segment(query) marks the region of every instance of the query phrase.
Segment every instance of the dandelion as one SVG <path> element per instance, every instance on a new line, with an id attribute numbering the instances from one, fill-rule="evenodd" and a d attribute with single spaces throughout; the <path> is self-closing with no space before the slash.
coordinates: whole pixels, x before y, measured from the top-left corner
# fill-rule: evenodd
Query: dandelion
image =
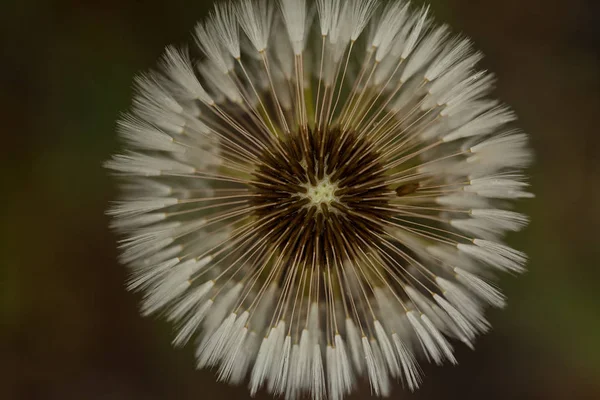
<path id="1" fill-rule="evenodd" d="M 435 24 L 427 8 L 415 8 L 405 1 L 351 0 L 279 0 L 239 0 L 217 4 L 206 20 L 196 25 L 194 49 L 167 47 L 158 70 L 138 76 L 132 109 L 118 124 L 126 150 L 105 163 L 122 181 L 122 197 L 110 209 L 113 227 L 123 235 L 121 261 L 131 267 L 129 289 L 143 292 L 142 313 L 161 315 L 175 324 L 174 345 L 194 344 L 198 368 L 215 367 L 219 379 L 236 384 L 248 382 L 252 395 L 262 388 L 277 396 L 339 399 L 353 391 L 363 376 L 376 396 L 387 396 L 396 380 L 414 391 L 422 381 L 418 360 L 456 364 L 453 348 L 460 341 L 471 348 L 477 336 L 490 328 L 484 314 L 486 306 L 503 307 L 506 299 L 493 282 L 495 271 L 522 272 L 527 256 L 501 243 L 504 233 L 523 229 L 529 218 L 509 209 L 511 200 L 531 197 L 523 170 L 531 161 L 526 135 L 513 127 L 514 112 L 489 96 L 495 77 L 475 66 L 482 57 L 465 37 L 452 34 L 447 26 Z"/>

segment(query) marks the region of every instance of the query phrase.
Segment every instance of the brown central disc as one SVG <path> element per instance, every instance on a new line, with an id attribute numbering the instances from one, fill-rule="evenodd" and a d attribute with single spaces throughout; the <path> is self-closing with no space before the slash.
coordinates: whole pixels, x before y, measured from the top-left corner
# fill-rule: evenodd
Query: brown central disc
<path id="1" fill-rule="evenodd" d="M 342 131 L 337 127 L 324 132 L 307 130 L 296 132 L 284 137 L 264 151 L 254 174 L 253 190 L 258 195 L 252 198 L 260 233 L 258 237 L 265 237 L 277 246 L 281 254 L 294 264 L 305 263 L 309 265 L 314 262 L 324 267 L 354 259 L 380 241 L 379 237 L 390 215 L 388 201 L 390 191 L 386 184 L 386 174 L 378 153 L 372 144 L 352 131 Z"/>

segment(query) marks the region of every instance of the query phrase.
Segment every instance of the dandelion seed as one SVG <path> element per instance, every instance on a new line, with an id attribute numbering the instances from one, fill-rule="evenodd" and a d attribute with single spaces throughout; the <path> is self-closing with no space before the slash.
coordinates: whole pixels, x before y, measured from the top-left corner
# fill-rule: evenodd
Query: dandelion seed
<path id="1" fill-rule="evenodd" d="M 501 243 L 505 232 L 521 230 L 528 222 L 527 216 L 506 209 L 513 200 L 532 197 L 522 170 L 532 162 L 526 135 L 511 126 L 517 116 L 508 107 L 489 97 L 495 77 L 475 67 L 481 57 L 469 40 L 435 24 L 427 8 L 417 9 L 405 1 L 353 0 L 236 0 L 219 4 L 194 30 L 195 49 L 167 47 L 158 70 L 138 76 L 131 113 L 125 114 L 118 126 L 125 150 L 105 163 L 122 182 L 122 197 L 110 208 L 111 226 L 122 235 L 120 259 L 133 270 L 127 288 L 144 292 L 142 314 L 160 314 L 175 324 L 174 346 L 195 343 L 198 367 L 217 367 L 218 379 L 237 384 L 247 381 L 252 395 L 261 389 L 292 399 L 308 395 L 315 399 L 342 399 L 364 381 L 375 395 L 388 396 L 396 379 L 415 391 L 423 380 L 418 358 L 438 364 L 457 362 L 453 353 L 457 340 L 472 348 L 475 338 L 490 327 L 484 315 L 486 306 L 504 307 L 505 297 L 489 279 L 495 271 L 522 272 L 527 256 Z"/>

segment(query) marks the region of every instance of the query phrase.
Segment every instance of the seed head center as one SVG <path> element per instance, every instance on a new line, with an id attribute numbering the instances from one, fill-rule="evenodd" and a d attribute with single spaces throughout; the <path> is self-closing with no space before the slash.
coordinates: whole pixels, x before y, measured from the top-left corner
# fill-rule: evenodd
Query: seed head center
<path id="1" fill-rule="evenodd" d="M 352 259 L 358 254 L 371 252 L 370 245 L 378 243 L 393 215 L 389 210 L 388 202 L 390 189 L 387 184 L 388 177 L 383 159 L 375 145 L 352 130 L 344 131 L 334 126 L 323 131 L 307 129 L 290 133 L 260 155 L 253 180 L 251 202 L 259 231 L 257 235 L 274 244 L 290 264 L 319 265 L 326 269 L 341 260 Z"/>
<path id="2" fill-rule="evenodd" d="M 328 205 L 335 200 L 335 194 L 334 194 L 337 189 L 337 185 L 331 182 L 329 178 L 325 177 L 315 185 L 307 185 L 308 192 L 307 190 L 306 196 L 310 201 L 313 206 L 318 206 L 323 203 L 328 204 Z"/>

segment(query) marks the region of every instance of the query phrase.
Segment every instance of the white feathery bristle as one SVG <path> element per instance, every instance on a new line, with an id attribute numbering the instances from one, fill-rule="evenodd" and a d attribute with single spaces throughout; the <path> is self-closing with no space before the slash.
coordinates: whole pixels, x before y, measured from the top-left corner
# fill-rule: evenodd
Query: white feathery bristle
<path id="1" fill-rule="evenodd" d="M 457 91 L 463 89 L 470 81 L 469 74 L 473 72 L 473 68 L 483 57 L 482 53 L 476 52 L 457 63 L 447 71 L 432 82 L 428 90 L 428 101 L 423 101 L 422 109 L 425 110 L 444 105 Z M 485 75 L 481 71 L 476 76 Z"/>
<path id="2" fill-rule="evenodd" d="M 245 338 L 237 357 L 229 380 L 229 383 L 236 385 L 242 384 L 246 377 L 251 364 L 254 360 L 260 343 L 260 339 L 254 331 L 248 331 Z"/>
<path id="3" fill-rule="evenodd" d="M 296 371 L 295 385 L 299 388 L 305 390 L 310 388 L 312 380 L 311 374 L 313 350 L 309 330 L 304 328 L 301 333 L 299 344 L 299 352 L 298 363 Z"/>
<path id="4" fill-rule="evenodd" d="M 438 114 L 445 118 L 438 118 L 438 122 L 432 125 L 421 134 L 424 139 L 431 139 L 445 136 L 449 132 L 453 132 L 463 127 L 477 117 L 499 106 L 499 102 L 495 100 L 480 99 L 469 102 L 461 109 L 450 115 L 441 115 L 448 109 L 444 108 Z M 466 171 L 461 171 L 460 174 L 469 174 L 471 170 L 477 167 L 477 163 L 468 163 L 464 161 Z M 472 144 L 473 140 L 472 138 L 461 146 L 465 153 L 469 152 L 465 145 Z M 431 104 L 429 108 L 436 108 L 436 105 Z M 476 134 L 474 137 L 479 138 Z"/>
<path id="5" fill-rule="evenodd" d="M 185 152 L 185 147 L 179 144 L 175 143 L 172 137 L 166 133 L 146 122 L 132 115 L 125 115 L 118 123 L 118 133 L 128 142 L 130 146 L 138 149 L 149 150 L 173 152 Z"/>
<path id="6" fill-rule="evenodd" d="M 140 214 L 152 212 L 178 204 L 179 200 L 176 198 L 158 198 L 160 199 L 146 200 L 116 202 L 112 208 L 107 211 L 107 215 L 121 216 L 128 217 L 136 216 Z"/>
<path id="7" fill-rule="evenodd" d="M 209 299 L 209 300 L 202 304 L 197 307 L 191 314 L 189 318 L 182 323 L 175 338 L 173 339 L 172 344 L 176 347 L 184 346 L 198 329 L 202 321 L 206 316 L 210 310 L 213 304 L 213 301 Z"/>
<path id="8" fill-rule="evenodd" d="M 355 42 L 364 29 L 373 14 L 379 5 L 376 0 L 347 0 L 348 8 L 347 21 L 352 30 L 351 31 L 350 39 Z"/>
<path id="9" fill-rule="evenodd" d="M 429 16 L 428 13 L 428 8 L 423 8 L 415 18 L 415 22 L 409 35 L 407 39 L 400 57 L 405 61 L 413 51 L 421 38 L 423 33 L 427 29 L 428 25 L 427 21 Z"/>
<path id="10" fill-rule="evenodd" d="M 436 364 L 441 365 L 443 359 L 439 349 L 436 343 L 431 336 L 429 332 L 423 325 L 420 318 L 417 315 L 415 311 L 410 311 L 406 313 L 408 320 L 413 328 L 418 339 L 427 358 L 431 358 Z"/>
<path id="11" fill-rule="evenodd" d="M 236 11 L 240 25 L 255 49 L 259 53 L 267 50 L 273 20 L 274 8 L 272 2 L 265 0 L 240 0 Z"/>
<path id="12" fill-rule="evenodd" d="M 413 28 L 419 21 L 418 15 L 411 14 L 410 9 L 410 4 L 408 4 L 408 12 L 404 23 L 401 29 L 397 34 L 394 39 L 389 53 L 391 56 L 384 59 L 382 64 L 393 62 L 395 67 L 399 61 L 405 61 L 401 56 L 407 45 L 414 47 L 414 43 L 409 43 L 408 41 Z"/>
<path id="13" fill-rule="evenodd" d="M 448 337 L 456 338 L 462 342 L 472 350 L 475 350 L 472 342 L 465 333 L 451 317 L 448 313 L 437 304 L 432 303 L 431 307 L 434 313 L 439 319 L 443 321 L 445 328 L 443 331 Z"/>
<path id="14" fill-rule="evenodd" d="M 111 227 L 124 230 L 128 229 L 139 228 L 159 222 L 165 220 L 167 214 L 162 212 L 156 212 L 154 213 L 147 213 L 130 217 L 124 217 L 123 219 L 115 220 L 111 225 Z"/>
<path id="15" fill-rule="evenodd" d="M 299 55 L 303 52 L 304 48 L 306 21 L 306 0 L 279 0 L 282 13 L 285 24 L 293 50 L 296 55 Z"/>
<path id="16" fill-rule="evenodd" d="M 171 237 L 153 237 L 149 238 L 146 238 L 137 242 L 123 244 L 120 247 L 124 249 L 119 258 L 122 262 L 131 263 L 142 258 L 146 258 L 153 253 L 162 251 L 173 243 L 174 239 Z"/>
<path id="17" fill-rule="evenodd" d="M 287 336 L 286 331 L 286 321 L 280 320 L 277 325 L 276 329 L 272 334 L 274 335 L 273 352 L 271 361 L 269 366 L 269 370 L 267 374 L 268 384 L 267 388 L 270 393 L 275 393 L 276 389 L 277 389 L 283 361 L 286 355 L 283 350 L 285 340 Z M 287 357 L 290 357 L 288 352 Z"/>
<path id="18" fill-rule="evenodd" d="M 150 74 L 142 74 L 136 77 L 134 81 L 134 86 L 139 94 L 134 99 L 134 106 L 136 102 L 145 102 L 155 104 L 158 109 L 164 109 L 176 114 L 180 114 L 184 112 L 184 108 L 182 106 L 173 96 L 168 89 L 168 87 L 164 87 L 159 81 L 162 78 L 152 73 Z"/>
<path id="19" fill-rule="evenodd" d="M 382 397 L 389 397 L 391 390 L 391 381 L 386 368 L 385 361 L 383 356 L 382 351 L 378 343 L 375 339 L 371 339 L 370 344 L 374 358 L 375 366 L 378 375 L 379 383 L 379 387 Z"/>
<path id="20" fill-rule="evenodd" d="M 233 327 L 231 336 L 224 350 L 223 360 L 219 370 L 219 380 L 229 381 L 231 380 L 235 370 L 236 364 L 240 362 L 240 357 L 243 357 L 244 349 L 243 351 L 243 346 L 249 331 L 246 325 L 249 315 L 250 314 L 246 311 L 237 318 Z"/>
<path id="21" fill-rule="evenodd" d="M 120 185 L 121 190 L 129 194 L 127 197 L 133 199 L 138 197 L 161 197 L 173 195 L 174 190 L 171 185 L 151 179 L 144 178 L 140 178 L 127 183 Z"/>
<path id="22" fill-rule="evenodd" d="M 148 75 L 140 75 L 135 80 L 136 95 L 133 100 L 132 110 L 135 115 L 150 123 L 168 132 L 176 134 L 181 134 L 186 124 L 186 119 L 183 114 L 185 110 L 164 87 L 159 84 L 155 75 L 152 74 Z"/>
<path id="23" fill-rule="evenodd" d="M 159 253 L 164 250 L 174 242 L 176 237 L 180 236 L 184 236 L 202 227 L 205 222 L 204 218 L 183 223 L 177 221 L 158 224 L 144 228 L 144 231 L 140 229 L 137 235 L 131 237 L 127 240 L 121 241 L 120 247 L 122 251 L 120 258 L 123 262 L 139 265 L 140 261 L 144 265 L 144 260 L 149 258 L 152 253 Z"/>
<path id="24" fill-rule="evenodd" d="M 496 288 L 489 283 L 484 281 L 484 280 L 473 274 L 460 268 L 453 268 L 456 274 L 457 280 L 467 287 L 481 298 L 493 306 L 500 308 L 506 307 L 506 297 Z"/>
<path id="25" fill-rule="evenodd" d="M 178 50 L 170 45 L 165 51 L 164 60 L 164 69 L 170 79 L 175 83 L 179 85 L 180 92 L 187 94 L 186 99 L 195 100 L 199 100 L 211 106 L 214 102 L 199 82 L 194 72 L 192 64 L 186 50 Z"/>
<path id="26" fill-rule="evenodd" d="M 299 350 L 299 344 L 296 343 L 292 345 L 291 355 L 289 363 L 288 381 L 287 386 L 285 392 L 285 396 L 286 400 L 295 400 L 300 392 L 302 388 L 298 383 L 299 373 L 299 357 L 300 359 Z"/>
<path id="27" fill-rule="evenodd" d="M 319 18 L 320 27 L 321 35 L 324 36 L 328 35 L 331 29 L 334 22 L 339 17 L 340 7 L 340 0 L 316 0 L 316 7 L 318 12 Z"/>
<path id="28" fill-rule="evenodd" d="M 142 268 L 161 262 L 151 263 L 143 266 L 143 262 L 156 252 L 158 253 L 168 249 L 175 240 L 166 233 L 152 236 L 152 235 L 133 238 L 132 241 L 122 243 L 119 247 L 123 249 L 119 259 L 124 262 L 132 263 L 134 269 Z M 133 265 L 135 261 L 136 266 Z M 175 256 L 173 253 L 171 256 Z M 140 261 L 142 265 L 140 266 Z"/>
<path id="29" fill-rule="evenodd" d="M 201 302 L 212 289 L 215 284 L 213 280 L 206 282 L 191 290 L 187 291 L 173 308 L 168 312 L 168 320 L 175 321 L 179 320 L 183 317 L 193 308 Z"/>
<path id="30" fill-rule="evenodd" d="M 233 332 L 233 326 L 237 317 L 237 313 L 231 313 L 209 337 L 204 341 L 203 346 L 200 347 L 198 351 L 198 367 L 201 368 L 207 366 L 214 366 L 222 357 L 227 344 Z"/>
<path id="31" fill-rule="evenodd" d="M 218 91 L 225 98 L 233 103 L 238 104 L 242 104 L 242 96 L 239 90 L 229 75 L 224 73 L 212 62 L 198 64 L 198 68 L 201 74 L 209 86 L 210 87 L 214 87 L 214 91 Z M 218 103 L 220 101 L 214 100 Z"/>
<path id="32" fill-rule="evenodd" d="M 463 74 L 463 80 L 454 85 L 442 99 L 438 104 L 447 106 L 440 114 L 443 116 L 452 116 L 463 110 L 465 105 L 470 105 L 471 101 L 479 99 L 481 97 L 491 89 L 495 79 L 494 75 L 485 71 L 480 71 L 470 75 Z"/>
<path id="33" fill-rule="evenodd" d="M 175 240 L 170 234 L 175 230 L 168 228 L 159 234 L 155 235 L 148 234 L 136 237 L 127 242 L 122 242 L 119 247 L 123 250 L 119 258 L 123 262 L 130 263 L 134 271 L 138 271 L 166 260 L 175 256 L 179 255 L 179 252 L 175 253 L 171 251 L 176 246 L 171 246 Z M 155 260 L 154 255 L 160 255 L 160 258 Z"/>
<path id="34" fill-rule="evenodd" d="M 424 75 L 425 79 L 431 82 L 435 80 L 444 73 L 450 70 L 455 65 L 462 60 L 466 58 L 468 54 L 472 51 L 472 45 L 470 40 L 466 38 L 458 38 L 447 43 L 444 50 L 428 68 Z"/>
<path id="35" fill-rule="evenodd" d="M 391 107 L 390 111 L 396 114 L 401 114 L 401 110 L 402 111 L 411 106 L 413 101 L 415 97 L 415 93 L 422 84 L 422 81 L 416 79 L 406 82 L 408 83 L 401 82 L 401 86 L 405 88 L 396 98 Z"/>
<path id="36" fill-rule="evenodd" d="M 497 209 L 473 209 L 471 212 L 472 217 L 482 220 L 498 229 L 513 231 L 518 231 L 525 227 L 529 222 L 529 218 L 525 215 L 517 212 Z"/>
<path id="37" fill-rule="evenodd" d="M 311 369 L 312 373 L 311 380 L 311 394 L 313 400 L 319 400 L 324 398 L 326 389 L 325 376 L 321 352 L 321 347 L 317 342 L 313 346 L 312 364 Z"/>
<path id="38" fill-rule="evenodd" d="M 496 129 L 516 119 L 516 116 L 512 110 L 504 106 L 499 106 L 484 113 L 473 119 L 461 127 L 443 137 L 442 140 L 448 142 L 463 138 L 479 135 L 485 135 L 491 133 Z"/>
<path id="39" fill-rule="evenodd" d="M 236 314 L 236 317 L 228 339 L 225 343 L 225 345 L 223 348 L 223 359 L 229 359 L 229 361 L 234 361 L 237 353 L 238 353 L 239 347 L 244 340 L 240 338 L 244 333 L 244 329 L 248 330 L 246 326 L 250 317 L 250 313 L 248 311 L 244 311 L 244 312 Z M 221 372 L 228 370 L 233 367 L 225 367 L 229 363 L 224 362 L 221 366 L 225 368 Z"/>
<path id="40" fill-rule="evenodd" d="M 409 390 L 414 391 L 420 386 L 421 380 L 421 376 L 420 369 L 412 353 L 404 343 L 397 333 L 392 334 L 392 339 L 399 359 L 403 374 L 402 377 L 403 381 L 407 384 Z"/>
<path id="41" fill-rule="evenodd" d="M 211 21 L 217 37 L 219 38 L 222 44 L 229 52 L 232 57 L 236 59 L 240 59 L 240 43 L 239 28 L 235 6 L 231 3 L 226 2 L 215 4 L 214 12 L 210 16 Z"/>
<path id="42" fill-rule="evenodd" d="M 375 393 L 375 395 L 380 396 L 381 394 L 380 385 L 381 387 L 380 381 L 382 372 L 378 370 L 378 366 L 376 364 L 373 352 L 371 348 L 370 343 L 366 336 L 362 336 L 362 346 L 365 357 L 366 367 L 372 393 Z"/>
<path id="43" fill-rule="evenodd" d="M 445 357 L 447 359 L 453 364 L 458 363 L 454 356 L 452 347 L 444 337 L 438 329 L 425 314 L 421 314 L 421 319 L 424 325 L 429 332 L 439 348 Z"/>
<path id="44" fill-rule="evenodd" d="M 534 196 L 530 193 L 525 191 L 529 184 L 521 180 L 521 176 L 512 177 L 496 176 L 489 176 L 491 177 L 486 177 L 471 179 L 469 185 L 464 186 L 463 190 L 467 192 L 471 192 L 483 197 L 506 199 L 529 198 Z"/>
<path id="45" fill-rule="evenodd" d="M 195 37 L 197 45 L 210 62 L 223 74 L 228 74 L 233 68 L 234 64 L 230 55 L 226 53 L 224 47 L 221 42 L 217 32 L 213 27 L 217 26 L 216 22 L 209 21 L 205 23 L 197 23 L 195 30 Z"/>
<path id="46" fill-rule="evenodd" d="M 473 164 L 480 164 L 484 166 L 489 170 L 496 170 L 507 167 L 514 168 L 525 168 L 531 163 L 532 159 L 531 151 L 527 147 L 528 141 L 527 136 L 523 133 L 515 133 L 515 131 L 509 131 L 509 132 L 491 137 L 482 142 L 471 147 L 468 149 L 474 154 L 467 158 L 467 162 Z"/>
<path id="47" fill-rule="evenodd" d="M 473 241 L 474 245 L 460 244 L 457 245 L 458 249 L 468 255 L 478 259 L 492 266 L 502 269 L 520 273 L 524 272 L 524 265 L 527 260 L 525 254 L 509 247 L 498 243 L 480 239 L 476 239 Z"/>
<path id="48" fill-rule="evenodd" d="M 288 333 L 285 338 L 281 347 L 278 346 L 277 350 L 281 355 L 279 358 L 278 362 L 273 364 L 275 368 L 276 373 L 273 385 L 274 389 L 273 392 L 275 395 L 279 395 L 285 393 L 285 389 L 287 384 L 288 374 L 290 364 L 291 350 L 291 337 Z M 282 332 L 281 337 L 284 333 Z"/>
<path id="49" fill-rule="evenodd" d="M 507 231 L 520 231 L 529 221 L 525 215 L 512 211 L 493 209 L 472 209 L 471 214 L 472 218 L 460 219 L 454 219 L 450 221 L 451 225 L 463 231 L 480 237 L 486 239 L 495 239 L 500 235 Z"/>
<path id="50" fill-rule="evenodd" d="M 374 326 L 375 334 L 381 349 L 390 373 L 392 377 L 397 378 L 400 374 L 400 368 L 397 361 L 394 350 L 385 330 L 379 321 L 375 319 Z"/>
<path id="51" fill-rule="evenodd" d="M 450 225 L 466 233 L 482 238 L 491 240 L 495 240 L 505 232 L 499 229 L 488 223 L 484 220 L 472 218 L 464 218 L 462 219 L 453 219 L 449 221 Z"/>
<path id="52" fill-rule="evenodd" d="M 240 293 L 244 287 L 240 282 L 220 293 L 214 298 L 215 304 L 211 313 L 206 319 L 204 323 L 204 328 L 207 333 L 212 332 L 220 326 L 224 318 L 226 317 L 237 300 Z"/>
<path id="53" fill-rule="evenodd" d="M 272 358 L 273 348 L 273 340 L 274 336 L 273 333 L 276 328 L 272 328 L 268 336 L 263 339 L 256 358 L 253 369 L 252 369 L 249 387 L 251 395 L 254 396 L 262 385 L 264 381 Z"/>
<path id="54" fill-rule="evenodd" d="M 435 280 L 441 289 L 445 298 L 466 318 L 481 331 L 486 331 L 490 326 L 483 314 L 483 308 L 476 298 L 470 296 L 462 287 L 455 283 L 439 277 L 438 276 Z"/>
<path id="55" fill-rule="evenodd" d="M 352 358 L 354 367 L 358 373 L 358 374 L 362 374 L 365 359 L 361 347 L 361 338 L 358 330 L 353 320 L 348 317 L 345 321 L 346 335 L 348 339 L 350 351 Z"/>
<path id="56" fill-rule="evenodd" d="M 391 50 L 392 45 L 395 41 L 399 32 L 404 26 L 408 17 L 407 13 L 408 9 L 408 4 L 404 4 L 400 2 L 394 2 L 396 3 L 391 3 L 384 9 L 382 19 L 377 28 L 370 46 L 377 48 L 376 55 L 376 61 L 381 62 Z"/>
<path id="57" fill-rule="evenodd" d="M 489 202 L 486 198 L 480 197 L 473 193 L 456 193 L 458 194 L 447 195 L 438 197 L 435 199 L 436 203 L 445 206 L 460 208 L 481 208 L 489 206 Z"/>
<path id="58" fill-rule="evenodd" d="M 128 248 L 144 242 L 148 240 L 158 239 L 162 239 L 167 237 L 171 237 L 174 231 L 181 228 L 185 223 L 178 221 L 166 221 L 150 226 L 143 227 L 137 230 L 134 235 L 132 235 L 120 241 L 121 247 Z"/>
<path id="59" fill-rule="evenodd" d="M 180 263 L 180 259 L 176 257 L 163 262 L 153 265 L 141 268 L 138 268 L 133 271 L 128 283 L 127 287 L 129 290 L 133 290 L 145 287 L 152 282 L 158 277 L 171 269 L 175 266 Z"/>
<path id="60" fill-rule="evenodd" d="M 168 173 L 190 174 L 195 172 L 196 168 L 166 157 L 150 156 L 138 153 L 131 152 L 121 155 L 114 155 L 111 160 L 105 162 L 105 167 L 123 174 L 130 175 L 136 175 L 149 177 L 162 175 Z"/>
<path id="61" fill-rule="evenodd" d="M 418 310 L 423 314 L 427 315 L 438 329 L 443 330 L 447 329 L 445 321 L 438 316 L 435 312 L 433 308 L 434 304 L 427 298 L 421 293 L 417 290 L 408 285 L 407 284 L 404 288 L 405 291 Z"/>
<path id="62" fill-rule="evenodd" d="M 351 364 L 348 358 L 344 341 L 340 334 L 336 334 L 334 338 L 335 347 L 334 350 L 336 359 L 336 363 L 338 376 L 338 380 L 340 383 L 344 394 L 349 394 L 352 390 L 353 384 L 353 377 Z"/>
<path id="63" fill-rule="evenodd" d="M 179 263 L 171 267 L 162 277 L 162 281 L 150 287 L 145 297 L 142 309 L 143 315 L 148 315 L 153 313 L 167 304 L 174 300 L 185 292 L 191 286 L 190 277 L 206 265 L 211 259 L 207 258 L 199 261 L 192 259 Z"/>
<path id="64" fill-rule="evenodd" d="M 479 331 L 472 323 L 443 297 L 435 293 L 433 296 L 434 299 L 439 305 L 450 317 L 455 322 L 457 326 L 464 334 L 464 335 L 470 344 L 477 335 Z"/>
<path id="65" fill-rule="evenodd" d="M 328 396 L 333 400 L 341 400 L 343 396 L 343 390 L 342 385 L 339 379 L 339 374 L 337 370 L 337 360 L 335 355 L 335 351 L 332 346 L 328 344 L 325 349 L 325 369 L 328 392 Z"/>
<path id="66" fill-rule="evenodd" d="M 150 287 L 146 295 L 142 304 L 141 311 L 144 316 L 152 314 L 185 292 L 190 287 L 190 282 L 184 278 L 183 274 L 171 273 L 169 274 L 165 274 L 164 282 Z"/>
<path id="67" fill-rule="evenodd" d="M 418 71 L 428 64 L 438 53 L 441 46 L 442 46 L 448 35 L 448 26 L 443 25 L 436 29 L 422 40 L 409 59 L 400 77 L 400 82 L 406 82 Z"/>
<path id="68" fill-rule="evenodd" d="M 336 52 L 340 52 L 340 49 L 345 49 L 346 44 L 350 41 L 350 37 L 352 28 L 348 23 L 350 17 L 349 13 L 353 4 L 349 1 L 343 2 L 343 6 L 341 0 L 335 1 L 335 0 L 331 2 L 330 14 L 331 14 L 328 36 L 330 45 L 334 45 Z M 334 59 L 339 60 L 335 56 Z"/>
<path id="69" fill-rule="evenodd" d="M 180 254 L 184 247 L 183 245 L 177 244 L 155 252 L 152 256 L 133 261 L 131 264 L 133 271 L 141 270 L 165 261 L 174 257 Z"/>

